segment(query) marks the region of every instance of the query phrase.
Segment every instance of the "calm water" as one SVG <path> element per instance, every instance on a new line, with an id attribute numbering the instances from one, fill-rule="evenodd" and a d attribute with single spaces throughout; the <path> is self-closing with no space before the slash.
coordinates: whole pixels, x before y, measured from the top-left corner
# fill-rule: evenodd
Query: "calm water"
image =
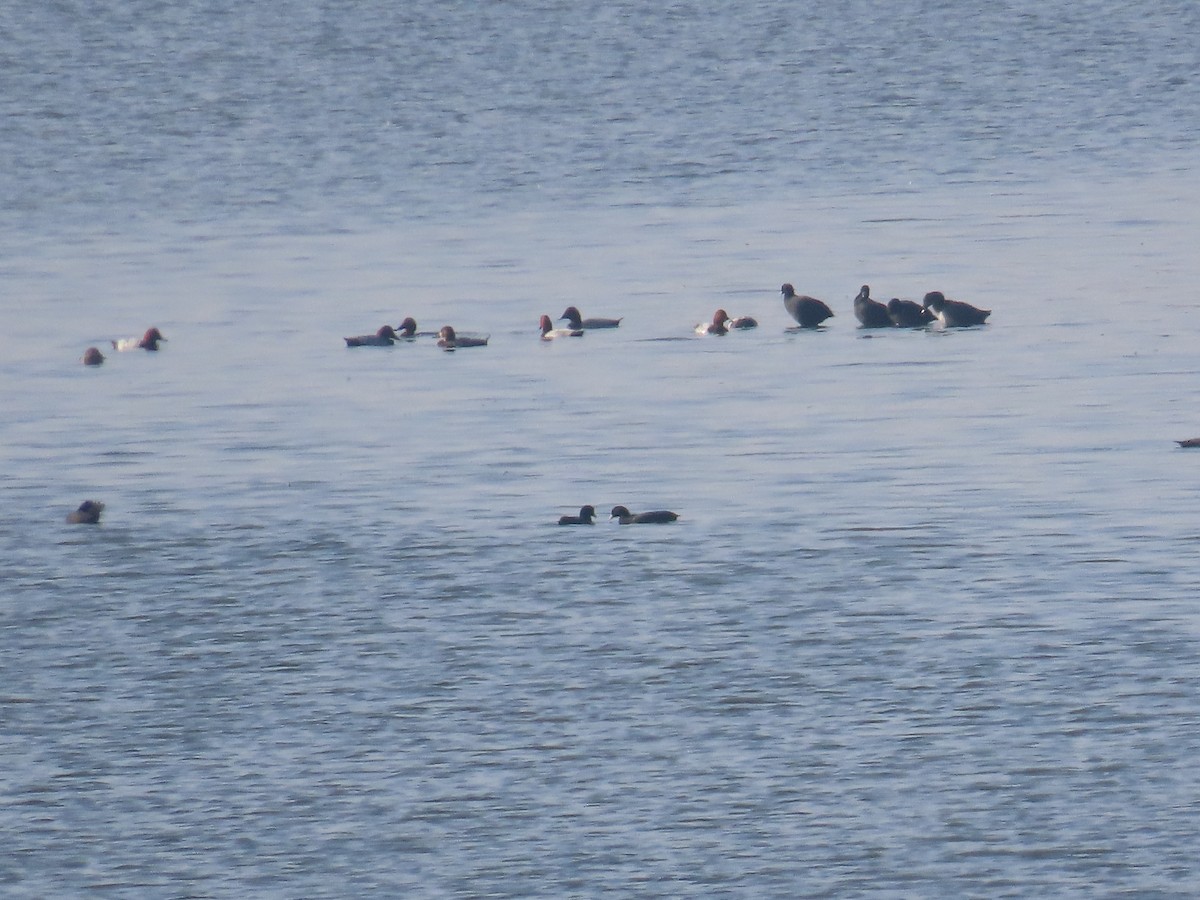
<path id="1" fill-rule="evenodd" d="M 1200 435 L 1194 329 L 1200 268 L 1200 180 L 1196 163 L 1200 6 L 1018 2 L 968 15 L 952 2 L 846 5 L 575 3 L 218 3 L 36 4 L 6 13 L 0 38 L 4 346 L 0 356 L 0 711 L 0 893 L 17 897 L 673 896 L 1194 896 L 1200 889 L 1200 620 L 1195 611 L 1200 459 L 1172 441 Z M 938 289 L 996 311 L 985 329 L 861 332 L 850 305 L 863 282 L 881 299 Z M 487 349 L 444 354 L 429 339 L 388 349 L 347 350 L 340 339 L 405 317 L 492 335 Z M 552 523 L 584 503 L 678 510 L 673 527 L 560 529 Z M 625 323 L 562 345 L 536 341 L 536 319 L 571 304 Z M 827 300 L 838 314 L 820 333 L 795 333 L 776 293 L 782 280 Z M 77 364 L 83 350 L 155 325 L 169 337 L 161 353 L 112 354 L 99 370 Z M 759 330 L 716 339 L 690 333 L 718 307 L 759 318 Z M 109 504 L 99 528 L 65 526 L 64 514 L 90 496 Z"/>

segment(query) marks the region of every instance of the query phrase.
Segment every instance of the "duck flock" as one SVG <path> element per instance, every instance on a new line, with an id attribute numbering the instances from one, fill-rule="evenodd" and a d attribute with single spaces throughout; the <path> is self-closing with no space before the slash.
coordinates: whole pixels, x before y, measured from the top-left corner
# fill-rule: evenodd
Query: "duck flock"
<path id="1" fill-rule="evenodd" d="M 949 299 L 939 290 L 926 293 L 922 302 L 892 298 L 886 303 L 873 299 L 868 285 L 863 285 L 853 302 L 854 315 L 862 328 L 925 328 L 937 323 L 948 329 L 985 325 L 991 312 L 961 301 Z M 436 332 L 420 332 L 413 318 L 407 317 L 398 326 L 384 325 L 374 333 L 343 338 L 347 347 L 385 347 L 431 337 L 445 351 L 488 346 L 489 336 L 476 333 L 458 332 L 452 325 L 445 325 Z M 582 336 L 588 330 L 618 328 L 622 318 L 584 318 L 577 307 L 569 306 L 558 319 L 566 325 L 558 328 L 548 315 L 541 315 L 539 323 L 540 338 L 545 341 Z M 835 314 L 827 303 L 814 297 L 797 294 L 792 284 L 784 283 L 780 290 L 785 311 L 802 329 L 819 329 Z M 721 335 L 757 327 L 757 320 L 749 316 L 730 316 L 724 308 L 715 311 L 711 319 L 695 326 L 695 333 L 701 335 Z M 612 508 L 610 516 L 621 524 L 668 524 L 680 518 L 677 513 L 665 509 L 632 514 L 627 507 L 619 505 Z M 115 352 L 142 350 L 156 352 L 167 339 L 157 327 L 150 327 L 142 336 L 110 341 Z M 105 505 L 99 501 L 87 500 L 67 516 L 67 522 L 74 524 L 97 524 Z M 564 515 L 557 521 L 560 526 L 593 525 L 596 514 L 594 506 L 584 505 L 577 515 Z M 102 366 L 106 358 L 98 347 L 88 347 L 80 361 L 87 366 Z M 1200 437 L 1176 442 L 1182 447 L 1200 447 Z"/>

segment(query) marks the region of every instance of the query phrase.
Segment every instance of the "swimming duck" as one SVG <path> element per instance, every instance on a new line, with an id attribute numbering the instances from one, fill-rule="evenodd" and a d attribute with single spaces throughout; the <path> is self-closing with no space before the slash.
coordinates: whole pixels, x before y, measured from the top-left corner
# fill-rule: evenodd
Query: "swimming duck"
<path id="1" fill-rule="evenodd" d="M 452 326 L 446 325 L 441 328 L 438 334 L 439 339 L 437 345 L 448 351 L 452 351 L 459 348 L 486 346 L 488 342 L 488 337 L 458 336 Z"/>
<path id="2" fill-rule="evenodd" d="M 926 294 L 924 298 L 924 306 L 933 312 L 942 322 L 945 327 L 965 327 L 984 324 L 991 311 L 977 308 L 964 302 L 946 299 L 941 291 L 934 291 Z"/>
<path id="3" fill-rule="evenodd" d="M 610 518 L 616 518 L 621 525 L 638 524 L 664 524 L 676 521 L 679 517 L 676 513 L 664 510 L 651 511 L 633 515 L 625 506 L 616 506 L 612 509 Z"/>
<path id="4" fill-rule="evenodd" d="M 1193 438 L 1191 439 L 1176 441 L 1181 448 L 1195 448 L 1200 447 L 1200 438 Z"/>
<path id="5" fill-rule="evenodd" d="M 539 326 L 542 340 L 547 341 L 565 337 L 578 337 L 584 334 L 583 329 L 576 327 L 555 329 L 551 320 L 548 315 L 543 314 L 540 318 Z"/>
<path id="6" fill-rule="evenodd" d="M 138 349 L 144 349 L 148 351 L 159 351 L 159 342 L 168 340 L 161 333 L 157 327 L 152 327 L 147 330 L 141 338 L 128 338 L 111 341 L 113 348 L 119 352 L 131 351 Z"/>
<path id="7" fill-rule="evenodd" d="M 558 319 L 567 320 L 571 329 L 592 329 L 615 328 L 619 326 L 622 319 L 602 318 L 594 318 L 582 319 L 579 309 L 570 305 Z"/>
<path id="8" fill-rule="evenodd" d="M 90 366 L 100 366 L 106 359 L 97 347 L 89 347 L 82 356 L 81 361 L 83 365 Z"/>
<path id="9" fill-rule="evenodd" d="M 70 524 L 97 524 L 100 520 L 101 513 L 105 507 L 104 503 L 97 501 L 85 500 L 78 508 L 67 515 L 66 522 Z"/>
<path id="10" fill-rule="evenodd" d="M 593 506 L 589 505 L 585 505 L 580 508 L 578 516 L 563 515 L 558 521 L 558 526 L 577 525 L 590 525 L 594 524 L 595 510 Z"/>
<path id="11" fill-rule="evenodd" d="M 397 328 L 396 339 L 413 339 L 417 334 L 417 326 L 415 320 L 411 317 L 405 317 Z"/>
<path id="12" fill-rule="evenodd" d="M 893 327 L 893 323 L 888 311 L 888 307 L 870 297 L 869 293 L 870 289 L 868 285 L 863 285 L 854 301 L 853 307 L 855 315 L 864 328 Z"/>
<path id="13" fill-rule="evenodd" d="M 731 330 L 742 330 L 755 328 L 759 325 L 755 318 L 748 316 L 739 316 L 741 317 L 730 318 L 726 324 L 727 328 Z"/>
<path id="14" fill-rule="evenodd" d="M 344 338 L 347 347 L 374 346 L 392 346 L 399 337 L 391 325 L 383 325 L 374 335 L 363 335 Z"/>
<path id="15" fill-rule="evenodd" d="M 898 327 L 914 328 L 923 327 L 936 320 L 935 314 L 929 309 L 914 301 L 892 298 L 887 305 L 887 312 L 894 325 Z"/>
<path id="16" fill-rule="evenodd" d="M 712 321 L 698 324 L 694 329 L 697 334 L 704 335 L 723 335 L 727 334 L 729 329 L 727 325 L 729 318 L 727 312 L 723 309 L 719 309 L 715 311 Z"/>
<path id="17" fill-rule="evenodd" d="M 791 284 L 782 284 L 781 292 L 786 310 L 799 325 L 804 328 L 815 328 L 821 325 L 826 319 L 834 316 L 833 311 L 822 301 L 809 296 L 796 294 L 794 288 Z"/>

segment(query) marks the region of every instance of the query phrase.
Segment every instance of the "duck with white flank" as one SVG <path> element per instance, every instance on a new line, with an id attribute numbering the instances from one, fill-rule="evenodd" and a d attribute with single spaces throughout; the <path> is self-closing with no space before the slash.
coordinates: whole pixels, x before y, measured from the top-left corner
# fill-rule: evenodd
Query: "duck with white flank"
<path id="1" fill-rule="evenodd" d="M 119 352 L 124 352 L 142 349 L 149 351 L 159 351 L 159 343 L 167 340 L 162 334 L 157 327 L 151 327 L 139 338 L 134 337 L 110 341 L 113 348 Z"/>
<path id="2" fill-rule="evenodd" d="M 594 329 L 615 328 L 619 326 L 622 319 L 602 318 L 582 318 L 580 311 L 575 306 L 569 306 L 558 319 L 567 321 L 571 329 Z"/>
<path id="3" fill-rule="evenodd" d="M 926 294 L 924 298 L 924 306 L 940 319 L 944 327 L 966 327 L 984 324 L 992 311 L 978 308 L 964 302 L 946 299 L 943 293 L 939 291 L 934 291 Z"/>
<path id="4" fill-rule="evenodd" d="M 540 336 L 543 341 L 548 341 L 566 337 L 579 337 L 584 335 L 583 329 L 574 327 L 568 328 L 555 328 L 552 321 L 548 315 L 543 314 L 540 318 L 539 324 Z"/>
<path id="5" fill-rule="evenodd" d="M 711 321 L 696 325 L 694 329 L 696 334 L 703 335 L 723 335 L 727 334 L 729 329 L 727 323 L 729 319 L 727 312 L 723 309 L 718 309 L 715 312 Z"/>
<path id="6" fill-rule="evenodd" d="M 796 294 L 793 285 L 785 283 L 781 288 L 781 292 L 786 310 L 802 328 L 817 328 L 827 319 L 835 315 L 826 303 L 810 296 Z"/>
<path id="7" fill-rule="evenodd" d="M 868 285 L 863 285 L 853 304 L 854 312 L 862 327 L 867 328 L 894 327 L 887 306 L 871 298 L 869 293 L 870 289 Z"/>
<path id="8" fill-rule="evenodd" d="M 665 524 L 674 522 L 679 518 L 677 513 L 665 510 L 656 510 L 633 515 L 625 506 L 614 506 L 609 517 L 617 519 L 621 525 L 640 524 Z"/>

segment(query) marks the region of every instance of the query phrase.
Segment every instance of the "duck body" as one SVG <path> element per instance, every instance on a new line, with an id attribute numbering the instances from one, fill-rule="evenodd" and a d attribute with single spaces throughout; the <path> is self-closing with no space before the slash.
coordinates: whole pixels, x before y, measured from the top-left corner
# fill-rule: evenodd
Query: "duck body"
<path id="1" fill-rule="evenodd" d="M 805 295 L 797 295 L 792 284 L 785 284 L 780 288 L 785 308 L 791 317 L 803 328 L 817 328 L 827 319 L 835 315 L 826 303 L 818 299 Z"/>
<path id="2" fill-rule="evenodd" d="M 642 524 L 666 524 L 674 522 L 679 518 L 677 513 L 665 510 L 656 510 L 637 514 L 633 514 L 625 506 L 616 506 L 612 509 L 610 518 L 616 518 L 621 525 Z"/>
<path id="3" fill-rule="evenodd" d="M 917 328 L 926 326 L 937 319 L 936 315 L 929 309 L 914 301 L 892 298 L 887 305 L 887 312 L 892 322 L 896 327 L 909 328 Z"/>
<path id="4" fill-rule="evenodd" d="M 149 351 L 159 351 L 159 343 L 167 340 L 156 326 L 148 329 L 140 338 L 128 338 L 111 341 L 112 347 L 119 352 L 124 352 L 142 349 Z"/>
<path id="5" fill-rule="evenodd" d="M 81 359 L 82 364 L 86 366 L 98 366 L 103 364 L 105 358 L 99 349 L 95 347 L 88 347 Z"/>
<path id="6" fill-rule="evenodd" d="M 755 318 L 748 316 L 742 316 L 729 319 L 726 324 L 730 330 L 744 330 L 758 327 L 758 323 Z"/>
<path id="7" fill-rule="evenodd" d="M 946 299 L 942 291 L 933 291 L 925 295 L 923 305 L 941 320 L 942 324 L 947 327 L 966 327 L 984 324 L 992 311 L 978 308 L 964 302 Z"/>
<path id="8" fill-rule="evenodd" d="M 1200 438 L 1191 438 L 1193 439 L 1179 440 L 1175 442 L 1182 448 L 1200 448 Z"/>
<path id="9" fill-rule="evenodd" d="M 590 318 L 584 319 L 577 308 L 570 305 L 558 319 L 567 321 L 570 329 L 594 329 L 615 328 L 619 326 L 622 319 L 602 318 Z"/>
<path id="10" fill-rule="evenodd" d="M 863 328 L 895 327 L 888 311 L 888 307 L 870 297 L 868 285 L 863 285 L 855 299 L 853 306 L 855 315 Z"/>
<path id="11" fill-rule="evenodd" d="M 70 524 L 98 524 L 105 504 L 99 501 L 85 500 L 78 508 L 67 515 L 66 522 Z"/>
<path id="12" fill-rule="evenodd" d="M 380 346 L 392 346 L 399 337 L 391 325 L 383 325 L 374 335 L 363 335 L 344 338 L 347 347 Z"/>
<path id="13" fill-rule="evenodd" d="M 719 309 L 714 312 L 711 322 L 701 323 L 694 327 L 695 333 L 702 335 L 723 335 L 727 334 L 729 329 L 727 324 L 730 318 L 724 309 Z"/>
<path id="14" fill-rule="evenodd" d="M 549 316 L 543 314 L 540 318 L 539 326 L 541 339 L 544 341 L 548 341 L 566 337 L 576 337 L 583 336 L 583 329 L 576 327 L 555 329 L 553 323 Z"/>
<path id="15" fill-rule="evenodd" d="M 445 350 L 450 351 L 460 348 L 486 346 L 488 342 L 488 337 L 458 336 L 452 326 L 447 325 L 439 329 L 437 345 Z"/>
<path id="16" fill-rule="evenodd" d="M 579 514 L 576 516 L 565 515 L 560 517 L 558 521 L 558 526 L 585 525 L 590 525 L 594 524 L 595 510 L 593 506 L 589 505 L 585 505 L 580 508 Z"/>

